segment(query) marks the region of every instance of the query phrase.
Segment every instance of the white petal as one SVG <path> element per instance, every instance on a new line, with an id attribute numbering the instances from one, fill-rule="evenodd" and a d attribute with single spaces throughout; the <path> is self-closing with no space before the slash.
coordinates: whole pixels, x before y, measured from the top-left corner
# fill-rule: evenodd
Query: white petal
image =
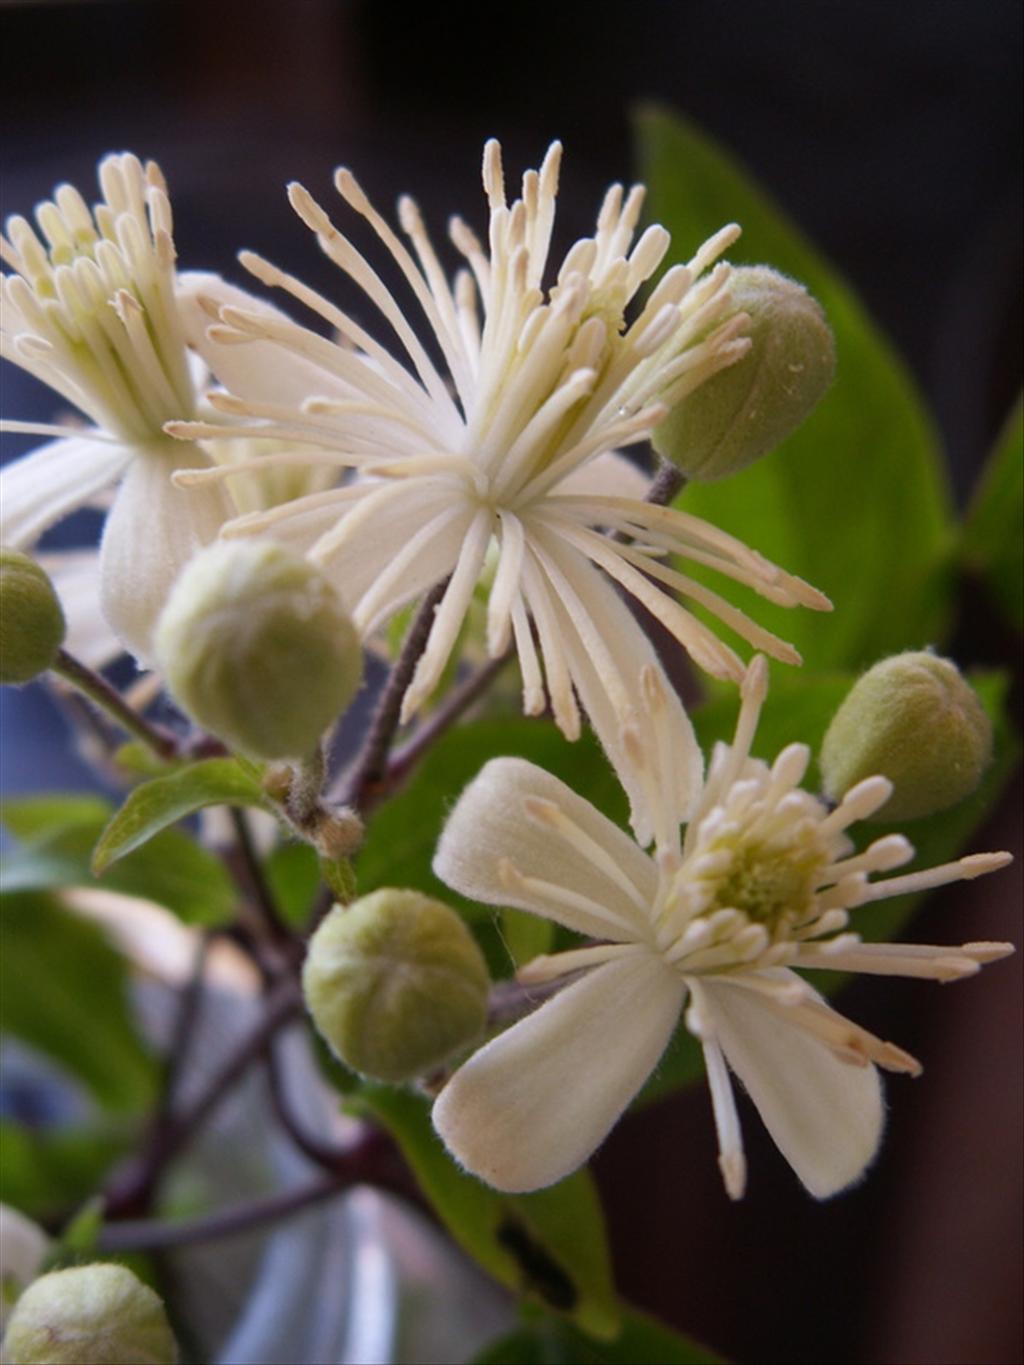
<path id="1" fill-rule="evenodd" d="M 633 461 L 615 451 L 605 451 L 583 465 L 576 468 L 551 490 L 552 495 L 575 494 L 633 498 L 640 501 L 644 499 L 651 485 L 651 478 Z"/>
<path id="2" fill-rule="evenodd" d="M 433 864 L 436 876 L 465 896 L 483 903 L 521 908 L 553 920 L 588 936 L 617 941 L 646 941 L 653 934 L 645 909 L 655 901 L 658 874 L 654 864 L 620 829 L 558 779 L 524 759 L 509 757 L 491 760 L 462 793 L 443 830 Z M 527 813 L 530 801 L 552 803 L 585 837 L 574 845 L 552 825 Z M 571 896 L 594 905 L 571 905 L 535 889 L 511 885 L 501 870 L 506 862 L 527 878 L 565 889 Z M 620 872 L 619 881 L 600 866 L 602 859 L 585 851 L 588 839 Z"/>
<path id="3" fill-rule="evenodd" d="M 861 1066 L 841 1059 L 814 1035 L 784 1021 L 753 992 L 719 979 L 704 978 L 694 986 L 694 996 L 704 1019 L 721 1046 L 729 1064 L 748 1091 L 775 1143 L 809 1191 L 820 1200 L 833 1195 L 858 1179 L 875 1156 L 881 1137 L 884 1115 L 880 1081 L 876 1068 L 868 1062 Z"/>
<path id="4" fill-rule="evenodd" d="M 598 966 L 476 1053 L 456 1073 L 442 1091 L 433 1108 L 433 1124 L 456 1159 L 469 1170 L 502 1191 L 523 1192 L 549 1186 L 576 1170 L 594 1152 L 654 1069 L 676 1025 L 686 991 L 681 979 L 653 955 Z"/>
<path id="5" fill-rule="evenodd" d="M 287 316 L 262 299 L 256 297 L 213 274 L 186 272 L 178 276 L 178 302 L 186 337 L 222 386 L 243 399 L 299 406 L 309 397 L 346 397 L 349 392 L 337 378 L 282 345 L 260 340 L 232 345 L 210 340 L 206 330 L 217 321 L 199 303 L 200 298 L 208 299 L 220 307 L 231 305 L 252 312 L 263 312 L 279 320 Z"/>
<path id="6" fill-rule="evenodd" d="M 149 449 L 133 461 L 106 521 L 101 546 L 100 581 L 102 611 L 120 639 L 142 664 L 151 663 L 151 635 L 176 576 L 197 550 L 215 539 L 229 509 L 219 484 L 179 490 L 170 481 L 170 476 L 189 454 L 169 441 L 167 449 Z"/>
<path id="7" fill-rule="evenodd" d="M 41 555 L 38 560 L 53 582 L 64 611 L 67 627 L 64 644 L 66 649 L 78 659 L 93 668 L 101 668 L 123 653 L 123 647 L 102 613 L 100 602 L 99 554 L 97 549 L 67 551 Z"/>
<path id="8" fill-rule="evenodd" d="M 84 435 L 54 441 L 5 466 L 0 474 L 0 542 L 13 548 L 29 548 L 46 529 L 88 502 L 117 479 L 132 459 L 132 449 L 107 440 L 96 440 Z"/>

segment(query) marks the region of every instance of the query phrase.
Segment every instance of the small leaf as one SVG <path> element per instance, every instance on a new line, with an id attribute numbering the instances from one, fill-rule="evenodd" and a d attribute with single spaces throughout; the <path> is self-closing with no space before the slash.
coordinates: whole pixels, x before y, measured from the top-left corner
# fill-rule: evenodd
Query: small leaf
<path id="1" fill-rule="evenodd" d="M 6 895 L 0 914 L 5 949 L 0 957 L 0 1026 L 51 1058 L 84 1083 L 101 1103 L 114 1110 L 132 1110 L 146 1103 L 152 1094 L 155 1076 L 154 1060 L 142 1045 L 128 1006 L 126 964 L 96 927 L 38 894 Z"/>
<path id="2" fill-rule="evenodd" d="M 795 644 L 810 667 L 859 668 L 892 651 L 942 642 L 950 614 L 953 532 L 949 500 L 936 432 L 903 364 L 840 275 L 790 223 L 748 173 L 692 124 L 662 108 L 644 107 L 636 120 L 640 167 L 650 192 L 650 214 L 673 234 L 673 259 L 683 260 L 724 223 L 739 221 L 744 234 L 728 256 L 733 263 L 765 263 L 803 282 L 823 306 L 836 338 L 838 365 L 836 383 L 809 419 L 775 451 L 738 475 L 714 484 L 690 483 L 678 505 L 718 525 L 829 594 L 836 607 L 832 616 L 774 606 L 731 584 L 727 595 L 763 625 Z M 715 578 L 687 565 L 686 572 L 714 584 Z"/>
<path id="3" fill-rule="evenodd" d="M 983 578 L 1007 619 L 1019 632 L 1024 630 L 1024 539 L 1021 529 L 1024 518 L 1024 404 L 1019 399 L 1016 409 L 1007 422 L 989 459 L 968 511 L 962 546 L 963 563 L 968 571 Z"/>
<path id="4" fill-rule="evenodd" d="M 99 811 L 64 825 L 47 824 L 47 830 L 4 857 L 0 871 L 0 892 L 9 893 L 79 886 L 101 888 L 156 901 L 189 923 L 216 925 L 229 921 L 234 911 L 236 892 L 222 863 L 181 830 L 167 829 L 122 859 L 97 880 L 91 870 L 91 853 L 109 817 L 109 804 L 99 802 Z M 26 828 L 33 824 L 32 811 L 26 816 L 25 803 L 10 803 L 19 807 L 9 824 Z"/>
<path id="5" fill-rule="evenodd" d="M 621 1332 L 611 1341 L 595 1341 L 583 1336 L 569 1324 L 556 1318 L 525 1326 L 493 1343 L 474 1358 L 472 1365 L 623 1365 L 720 1365 L 724 1358 L 632 1307 L 626 1311 Z"/>
<path id="6" fill-rule="evenodd" d="M 109 818 L 110 804 L 105 798 L 88 794 L 44 794 L 4 800 L 2 816 L 3 824 L 18 840 L 27 841 L 53 834 L 78 825 L 101 824 Z"/>
<path id="7" fill-rule="evenodd" d="M 321 876 L 318 856 L 311 846 L 297 842 L 284 842 L 273 848 L 264 863 L 264 873 L 275 903 L 290 926 L 301 929 L 306 925 L 321 883 Z"/>
<path id="8" fill-rule="evenodd" d="M 79 1203 L 98 1187 L 106 1172 L 127 1150 L 131 1135 L 124 1125 L 97 1127 L 48 1128 L 5 1121 L 0 1124 L 0 1199 L 38 1220 L 49 1221 L 68 1207 Z"/>
<path id="9" fill-rule="evenodd" d="M 581 1171 L 552 1188 L 528 1195 L 508 1196 L 491 1189 L 456 1168 L 430 1125 L 428 1102 L 408 1092 L 367 1085 L 347 1102 L 348 1111 L 375 1117 L 394 1136 L 426 1195 L 456 1241 L 504 1286 L 568 1317 L 592 1337 L 609 1338 L 619 1330 L 620 1313 L 612 1282 L 602 1211 L 589 1172 Z"/>
<path id="10" fill-rule="evenodd" d="M 237 805 L 264 806 L 263 794 L 259 784 L 232 759 L 209 759 L 141 784 L 132 791 L 104 831 L 96 847 L 92 862 L 94 872 L 99 875 L 114 862 L 141 846 L 158 833 L 199 809 L 213 805 Z"/>

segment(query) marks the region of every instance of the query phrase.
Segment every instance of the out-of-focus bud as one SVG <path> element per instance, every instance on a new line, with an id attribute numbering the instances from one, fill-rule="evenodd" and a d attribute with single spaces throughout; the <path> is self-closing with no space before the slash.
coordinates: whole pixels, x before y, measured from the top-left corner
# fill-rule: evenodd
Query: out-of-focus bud
<path id="1" fill-rule="evenodd" d="M 835 800 L 862 779 L 881 773 L 894 784 L 894 793 L 874 818 L 884 821 L 914 819 L 948 808 L 969 795 L 977 786 L 992 756 L 992 726 L 976 695 L 954 664 L 929 652 L 906 652 L 879 662 L 858 680 L 835 714 L 822 744 L 820 763 L 826 795 Z"/>
<path id="2" fill-rule="evenodd" d="M 95 1264 L 52 1272 L 34 1281 L 21 1296 L 12 1315 L 3 1342 L 4 1365 L 172 1365 L 178 1360 L 176 1344 L 159 1297 L 123 1265 Z"/>
<path id="3" fill-rule="evenodd" d="M 18 685 L 27 683 L 51 667 L 63 642 L 66 628 L 62 608 L 48 576 L 36 562 L 21 552 L 7 548 L 0 548 L 0 683 Z"/>
<path id="4" fill-rule="evenodd" d="M 268 541 L 222 542 L 201 552 L 180 575 L 157 627 L 156 646 L 159 664 L 176 699 L 195 720 L 244 754 L 263 760 L 302 758 L 312 752 L 324 731 L 350 703 L 361 681 L 362 657 L 356 630 L 336 591 L 315 565 L 279 544 Z"/>
<path id="5" fill-rule="evenodd" d="M 819 303 L 800 284 L 764 266 L 735 268 L 729 288 L 736 310 L 748 313 L 751 348 L 743 358 L 716 373 L 680 401 L 653 433 L 654 448 L 695 481 L 716 481 L 736 473 L 779 445 L 809 414 L 831 385 L 835 367 L 834 339 Z"/>
<path id="6" fill-rule="evenodd" d="M 0 1203 L 0 1331 L 16 1299 L 37 1274 L 50 1246 L 50 1240 L 39 1226 L 13 1207 Z"/>
<path id="7" fill-rule="evenodd" d="M 319 927 L 310 943 L 303 974 L 304 997 L 318 1029 L 340 1059 L 359 1074 L 394 1084 L 429 1072 L 480 1035 L 485 1020 L 490 978 L 481 952 L 460 916 L 451 908 L 416 891 L 387 888 L 367 895 L 346 907 L 336 906 Z"/>

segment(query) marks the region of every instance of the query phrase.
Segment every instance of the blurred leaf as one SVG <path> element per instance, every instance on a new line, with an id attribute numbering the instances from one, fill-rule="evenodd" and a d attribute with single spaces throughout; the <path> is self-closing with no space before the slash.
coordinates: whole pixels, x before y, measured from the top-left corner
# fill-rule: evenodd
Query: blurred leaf
<path id="1" fill-rule="evenodd" d="M 788 220 L 745 170 L 690 123 L 662 108 L 645 106 L 636 117 L 641 177 L 649 187 L 651 216 L 672 232 L 675 258 L 683 260 L 725 223 L 738 220 L 745 233 L 728 255 L 732 263 L 766 263 L 806 284 L 823 306 L 836 337 L 839 367 L 833 388 L 807 422 L 776 451 L 733 478 L 714 484 L 689 484 L 678 504 L 724 529 L 829 594 L 836 608 L 832 616 L 774 606 L 731 584 L 728 595 L 763 624 L 795 644 L 811 668 L 858 668 L 889 652 L 942 641 L 950 607 L 949 567 L 953 544 L 948 497 L 936 434 L 906 369 L 846 283 Z"/>
<path id="2" fill-rule="evenodd" d="M 108 1169 L 129 1147 L 129 1133 L 103 1128 L 37 1128 L 6 1121 L 0 1124 L 0 1199 L 37 1219 L 49 1220 L 67 1208 L 78 1204 L 97 1188 Z"/>
<path id="3" fill-rule="evenodd" d="M 969 571 L 983 578 L 1008 619 L 1020 633 L 1024 628 L 1024 470 L 1024 404 L 1019 399 L 1017 407 L 1007 422 L 989 459 L 968 511 L 962 546 L 963 563 Z"/>
<path id="4" fill-rule="evenodd" d="M 537 956 L 547 953 L 552 949 L 555 926 L 552 921 L 515 909 L 504 909 L 500 913 L 501 935 L 508 952 L 517 967 Z"/>
<path id="5" fill-rule="evenodd" d="M 99 875 L 113 863 L 141 846 L 158 833 L 198 810 L 213 805 L 239 805 L 264 806 L 263 793 L 259 784 L 232 759 L 216 758 L 205 760 L 143 783 L 132 791 L 106 827 L 96 847 L 92 861 L 94 874 Z"/>
<path id="6" fill-rule="evenodd" d="M 0 867 L 0 891 L 15 892 L 77 886 L 96 887 L 153 900 L 177 914 L 185 922 L 209 925 L 223 924 L 232 918 L 236 895 L 230 879 L 220 861 L 181 830 L 165 830 L 125 857 L 101 877 L 95 878 L 90 867 L 93 850 L 110 817 L 110 804 L 95 798 L 34 797 L 5 803 L 3 819 L 8 828 L 26 842 L 5 856 Z"/>
<path id="7" fill-rule="evenodd" d="M 50 1249 L 41 1267 L 40 1274 L 85 1264 L 89 1264 L 101 1259 L 97 1249 L 97 1242 L 103 1226 L 104 1208 L 103 1196 L 97 1195 L 88 1199 L 64 1227 L 59 1238 Z"/>
<path id="8" fill-rule="evenodd" d="M 509 1196 L 491 1189 L 457 1168 L 431 1127 L 428 1101 L 407 1092 L 369 1085 L 346 1102 L 348 1111 L 375 1117 L 394 1136 L 426 1196 L 456 1241 L 500 1282 L 508 1288 L 571 1318 L 586 1332 L 603 1339 L 615 1335 L 621 1317 L 612 1282 L 603 1216 L 590 1174 L 582 1170 L 556 1186 L 530 1195 Z"/>
<path id="9" fill-rule="evenodd" d="M 989 672 L 969 676 L 995 729 L 995 760 L 976 792 L 956 807 L 925 819 L 894 824 L 864 823 L 853 826 L 849 833 L 860 847 L 893 830 L 905 833 L 918 851 L 914 861 L 900 872 L 940 865 L 964 853 L 974 832 L 994 807 L 1015 768 L 1021 748 L 1005 717 L 1006 675 Z M 816 755 L 831 717 L 854 680 L 853 675 L 810 676 L 783 672 L 776 667 L 754 745 L 754 755 L 770 762 L 788 743 L 807 742 Z M 680 1027 L 636 1103 L 648 1103 L 702 1077 L 704 1068 L 700 1046 L 684 1027 Z M 853 913 L 851 926 L 870 942 L 895 938 L 928 893 L 873 903 Z M 692 716 L 699 739 L 707 754 L 716 740 L 731 740 L 736 720 L 737 702 L 723 695 L 701 706 Z M 834 994 L 847 979 L 843 974 L 818 971 L 812 974 L 815 987 L 827 995 Z M 817 763 L 813 763 L 804 785 L 810 790 L 817 790 Z"/>
<path id="10" fill-rule="evenodd" d="M 264 863 L 264 873 L 275 903 L 290 926 L 301 929 L 307 922 L 321 879 L 318 855 L 309 845 L 297 842 L 281 843 L 271 851 Z"/>
<path id="11" fill-rule="evenodd" d="M 429 752 L 404 790 L 375 812 L 355 865 L 361 895 L 385 885 L 408 887 L 461 907 L 471 919 L 491 913 L 458 896 L 432 875 L 431 862 L 444 821 L 457 796 L 491 757 L 517 755 L 531 760 L 585 794 L 594 805 L 621 823 L 626 817 L 626 802 L 612 771 L 593 736 L 588 734 L 575 744 L 569 745 L 551 722 L 516 717 L 475 721 L 455 727 Z"/>
<path id="12" fill-rule="evenodd" d="M 582 1335 L 563 1320 L 553 1319 L 525 1326 L 495 1342 L 474 1358 L 472 1365 L 618 1365 L 715 1365 L 724 1359 L 637 1309 L 627 1309 L 621 1333 L 613 1340 L 597 1342 Z"/>
<path id="13" fill-rule="evenodd" d="M 0 958 L 0 1026 L 52 1059 L 81 1080 L 101 1103 L 114 1110 L 129 1110 L 145 1104 L 153 1092 L 155 1062 L 142 1045 L 128 1006 L 126 969 L 123 960 L 94 925 L 56 906 L 49 898 L 36 894 L 16 894 L 5 896 L 0 911 L 4 950 Z"/>

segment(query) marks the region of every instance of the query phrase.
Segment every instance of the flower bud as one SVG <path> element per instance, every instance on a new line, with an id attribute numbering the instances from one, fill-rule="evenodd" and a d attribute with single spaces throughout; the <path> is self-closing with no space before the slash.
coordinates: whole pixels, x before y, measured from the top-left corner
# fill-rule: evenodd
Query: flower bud
<path id="1" fill-rule="evenodd" d="M 0 548 L 0 683 L 17 685 L 27 683 L 51 667 L 65 638 L 65 619 L 59 600 L 46 572 L 33 560 L 21 552 L 7 548 Z"/>
<path id="2" fill-rule="evenodd" d="M 159 1297 L 126 1268 L 115 1264 L 94 1264 L 52 1272 L 33 1282 L 22 1294 L 11 1317 L 3 1343 L 5 1365 L 172 1365 L 178 1360 L 176 1344 Z"/>
<path id="3" fill-rule="evenodd" d="M 432 1070 L 479 1035 L 485 1021 L 490 978 L 481 951 L 457 912 L 417 891 L 386 888 L 362 897 L 347 907 L 335 906 L 310 941 L 303 974 L 304 997 L 319 1031 L 344 1064 L 366 1077 L 397 1084 Z"/>
<path id="4" fill-rule="evenodd" d="M 835 714 L 823 741 L 820 763 L 826 795 L 835 800 L 864 778 L 881 773 L 894 784 L 894 792 L 875 818 L 886 821 L 918 818 L 945 809 L 968 796 L 977 786 L 989 762 L 992 748 L 992 726 L 976 695 L 952 662 L 928 652 L 906 652 L 879 662 L 858 680 Z"/>
<path id="5" fill-rule="evenodd" d="M 353 700 L 363 669 L 357 633 L 337 593 L 315 565 L 281 545 L 270 541 L 221 542 L 201 552 L 181 573 L 158 624 L 156 642 L 158 660 L 174 697 L 195 720 L 238 750 L 256 759 L 302 758 L 313 751 L 322 733 Z"/>
<path id="6" fill-rule="evenodd" d="M 7 1318 L 10 1310 L 19 1295 L 35 1277 L 50 1248 L 50 1239 L 37 1224 L 13 1207 L 0 1202 L 0 1330 Z"/>
<path id="7" fill-rule="evenodd" d="M 834 340 L 821 307 L 802 285 L 764 266 L 735 268 L 728 288 L 737 310 L 748 313 L 751 348 L 740 360 L 714 374 L 682 399 L 653 432 L 653 447 L 691 479 L 712 482 L 736 473 L 779 445 L 806 418 L 830 387 L 835 367 Z"/>

